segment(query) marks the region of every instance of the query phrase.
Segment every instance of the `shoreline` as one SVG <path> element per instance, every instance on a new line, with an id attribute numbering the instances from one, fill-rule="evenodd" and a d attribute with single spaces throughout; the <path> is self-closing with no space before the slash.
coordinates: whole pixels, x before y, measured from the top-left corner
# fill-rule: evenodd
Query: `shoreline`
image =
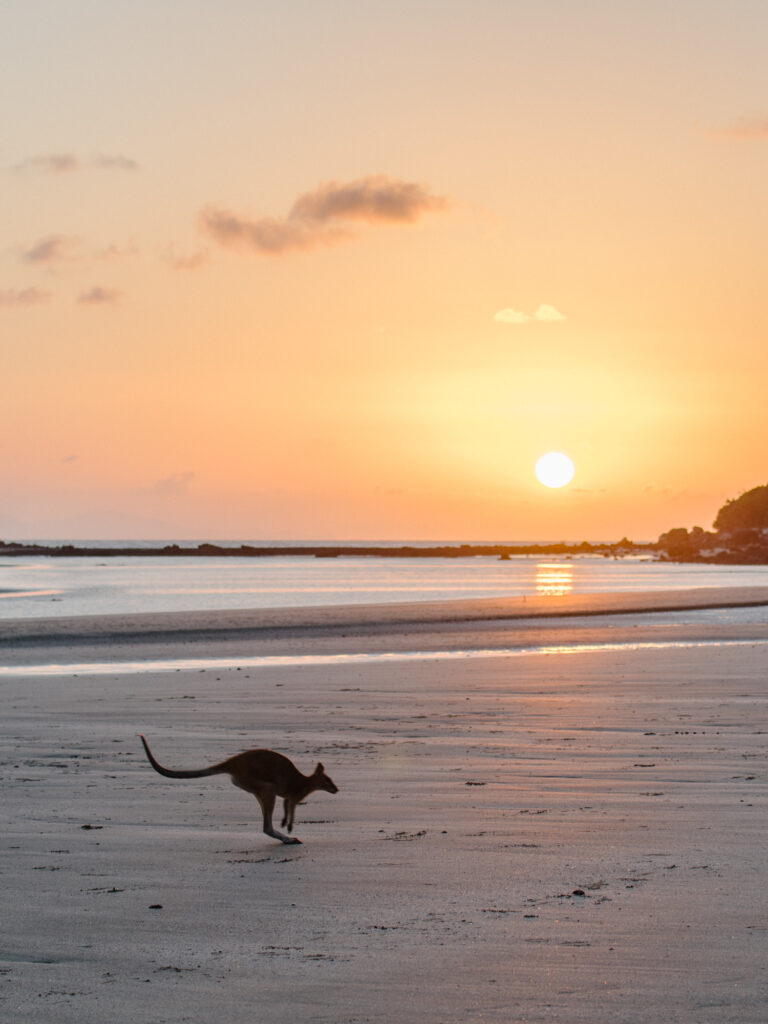
<path id="1" fill-rule="evenodd" d="M 470 648 L 375 652 L 371 651 L 323 654 L 296 653 L 288 655 L 260 654 L 252 656 L 179 658 L 173 659 L 123 661 L 38 664 L 0 666 L 0 679 L 38 676 L 53 677 L 112 676 L 160 674 L 164 673 L 264 669 L 339 667 L 354 664 L 365 665 L 428 661 L 446 662 L 456 660 L 586 654 L 590 655 L 653 652 L 679 650 L 695 651 L 704 648 L 735 648 L 768 645 L 768 632 L 761 638 L 726 638 L 718 634 L 704 638 L 651 640 L 621 639 L 587 642 L 553 643 L 531 647 Z"/>
<path id="2" fill-rule="evenodd" d="M 584 617 L 768 606 L 768 587 L 742 587 L 706 587 L 624 592 L 614 592 L 410 602 L 375 604 L 279 607 L 266 609 L 248 609 L 14 618 L 0 619 L 0 642 L 78 636 L 96 639 L 101 636 L 197 633 L 201 630 L 252 633 L 299 629 L 324 631 L 376 625 L 387 627 L 454 624 L 469 622 L 483 622 Z"/>
<path id="3" fill-rule="evenodd" d="M 440 652 L 521 650 L 531 648 L 668 641 L 687 642 L 722 640 L 762 642 L 768 638 L 768 610 L 764 622 L 676 622 L 675 614 L 717 609 L 768 608 L 768 588 L 741 587 L 576 595 L 372 605 L 321 607 L 0 620 L 0 655 L 7 666 L 153 661 L 322 656 Z"/>

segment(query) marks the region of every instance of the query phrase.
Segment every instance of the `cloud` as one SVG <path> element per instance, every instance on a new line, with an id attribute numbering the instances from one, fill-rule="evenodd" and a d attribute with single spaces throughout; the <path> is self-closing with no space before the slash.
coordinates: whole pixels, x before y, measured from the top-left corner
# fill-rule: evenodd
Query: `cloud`
<path id="1" fill-rule="evenodd" d="M 16 165 L 14 169 L 19 173 L 62 174 L 77 171 L 85 167 L 107 170 L 130 171 L 137 170 L 139 166 L 135 161 L 128 157 L 121 155 L 100 155 L 84 160 L 72 153 L 49 153 L 27 159 Z"/>
<path id="2" fill-rule="evenodd" d="M 74 154 L 68 153 L 53 153 L 27 159 L 15 167 L 16 171 L 61 174 L 77 170 L 80 166 L 80 162 Z"/>
<path id="3" fill-rule="evenodd" d="M 725 128 L 717 130 L 712 134 L 721 137 L 742 140 L 768 140 L 768 117 L 757 117 L 753 118 L 742 118 L 735 121 Z"/>
<path id="4" fill-rule="evenodd" d="M 90 254 L 90 258 L 97 260 L 110 260 L 136 256 L 140 250 L 135 240 L 130 239 L 127 243 L 120 245 L 114 243 L 99 249 L 93 249 Z"/>
<path id="5" fill-rule="evenodd" d="M 447 204 L 445 198 L 432 195 L 423 185 L 395 180 L 383 175 L 373 175 L 347 184 L 327 183 L 298 197 L 286 217 L 264 217 L 253 220 L 215 208 L 206 208 L 201 215 L 203 229 L 222 245 L 244 244 L 258 252 L 275 255 L 292 250 L 308 249 L 318 245 L 328 245 L 352 236 L 347 227 L 350 223 L 381 224 L 415 222 L 423 213 L 443 209 Z"/>
<path id="6" fill-rule="evenodd" d="M 551 305 L 547 304 L 541 304 L 534 313 L 530 314 L 507 307 L 496 313 L 493 317 L 494 322 L 510 325 L 522 325 L 532 321 L 547 322 L 562 322 L 567 318 Z"/>
<path id="7" fill-rule="evenodd" d="M 334 240 L 328 232 L 310 230 L 306 226 L 272 218 L 264 218 L 254 221 L 246 220 L 228 212 L 209 208 L 202 213 L 202 223 L 205 230 L 221 245 L 244 244 L 257 251 L 268 254 L 277 254 L 293 249 L 306 249 L 323 242 L 327 244 Z"/>
<path id="8" fill-rule="evenodd" d="M 199 250 L 194 252 L 183 254 L 177 253 L 173 247 L 169 245 L 161 254 L 161 258 L 171 267 L 175 270 L 184 271 L 197 270 L 209 260 L 209 252 L 205 250 Z"/>
<path id="9" fill-rule="evenodd" d="M 0 306 L 25 306 L 38 305 L 49 301 L 50 297 L 50 293 L 33 287 L 22 289 L 0 290 Z"/>
<path id="10" fill-rule="evenodd" d="M 539 321 L 550 322 L 559 322 L 563 321 L 567 318 L 554 307 L 546 304 L 541 304 L 534 314 L 534 318 Z"/>
<path id="11" fill-rule="evenodd" d="M 504 308 L 495 314 L 493 318 L 494 322 L 506 324 L 512 324 L 516 325 L 525 323 L 531 320 L 531 315 L 509 308 Z"/>
<path id="12" fill-rule="evenodd" d="M 50 235 L 41 239 L 22 253 L 22 258 L 25 262 L 44 265 L 60 261 L 70 256 L 74 240 L 63 235 Z"/>
<path id="13" fill-rule="evenodd" d="M 106 288 L 99 286 L 94 286 L 79 294 L 78 301 L 80 304 L 93 305 L 99 305 L 114 304 L 119 301 L 121 294 L 118 290 Z"/>
<path id="14" fill-rule="evenodd" d="M 25 249 L 21 249 L 21 258 L 24 262 L 42 266 L 49 266 L 68 261 L 100 262 L 134 256 L 138 250 L 135 242 L 131 240 L 125 245 L 112 244 L 98 248 L 90 245 L 85 239 L 57 234 L 51 234 L 40 239 Z"/>
<path id="15" fill-rule="evenodd" d="M 134 160 L 128 157 L 121 155 L 101 155 L 94 158 L 89 162 L 91 166 L 99 169 L 123 171 L 135 171 L 139 169 L 139 164 Z"/>
<path id="16" fill-rule="evenodd" d="M 443 208 L 446 204 L 445 198 L 432 196 L 424 187 L 418 184 L 393 180 L 384 175 L 375 175 L 344 185 L 333 183 L 321 185 L 312 192 L 303 195 L 295 202 L 288 219 L 315 222 L 333 222 L 349 220 L 358 220 L 369 223 L 384 222 L 414 222 L 423 212 Z"/>

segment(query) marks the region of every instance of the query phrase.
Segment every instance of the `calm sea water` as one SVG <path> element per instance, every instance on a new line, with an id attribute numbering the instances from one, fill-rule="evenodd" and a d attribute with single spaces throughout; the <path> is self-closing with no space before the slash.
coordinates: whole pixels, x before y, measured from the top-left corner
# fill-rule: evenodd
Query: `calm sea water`
<path id="1" fill-rule="evenodd" d="M 519 555 L 507 561 L 486 557 L 452 559 L 349 557 L 326 559 L 302 556 L 266 558 L 212 557 L 157 558 L 0 558 L 0 618 L 44 617 L 72 615 L 286 607 L 403 602 L 549 594 L 557 595 L 682 588 L 768 586 L 768 567 L 672 565 L 634 557 L 616 560 L 592 556 L 554 559 Z"/>

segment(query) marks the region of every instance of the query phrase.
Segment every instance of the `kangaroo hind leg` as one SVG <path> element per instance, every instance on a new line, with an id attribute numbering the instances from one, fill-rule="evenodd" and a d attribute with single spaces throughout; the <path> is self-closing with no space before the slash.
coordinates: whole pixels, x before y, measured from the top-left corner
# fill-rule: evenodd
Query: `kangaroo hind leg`
<path id="1" fill-rule="evenodd" d="M 296 838 L 285 835 L 274 828 L 272 822 L 272 818 L 275 802 L 275 795 L 273 790 L 259 792 L 256 795 L 261 806 L 263 814 L 263 829 L 264 833 L 286 844 L 300 844 L 300 840 Z"/>

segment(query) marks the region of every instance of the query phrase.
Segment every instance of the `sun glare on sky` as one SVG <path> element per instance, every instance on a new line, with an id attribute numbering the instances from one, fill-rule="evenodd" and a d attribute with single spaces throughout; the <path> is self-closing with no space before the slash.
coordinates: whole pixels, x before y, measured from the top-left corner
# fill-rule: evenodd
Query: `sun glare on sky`
<path id="1" fill-rule="evenodd" d="M 574 476 L 575 468 L 571 459 L 565 454 L 558 452 L 549 452 L 538 459 L 535 468 L 536 476 L 540 483 L 550 488 L 559 488 L 568 484 Z"/>

